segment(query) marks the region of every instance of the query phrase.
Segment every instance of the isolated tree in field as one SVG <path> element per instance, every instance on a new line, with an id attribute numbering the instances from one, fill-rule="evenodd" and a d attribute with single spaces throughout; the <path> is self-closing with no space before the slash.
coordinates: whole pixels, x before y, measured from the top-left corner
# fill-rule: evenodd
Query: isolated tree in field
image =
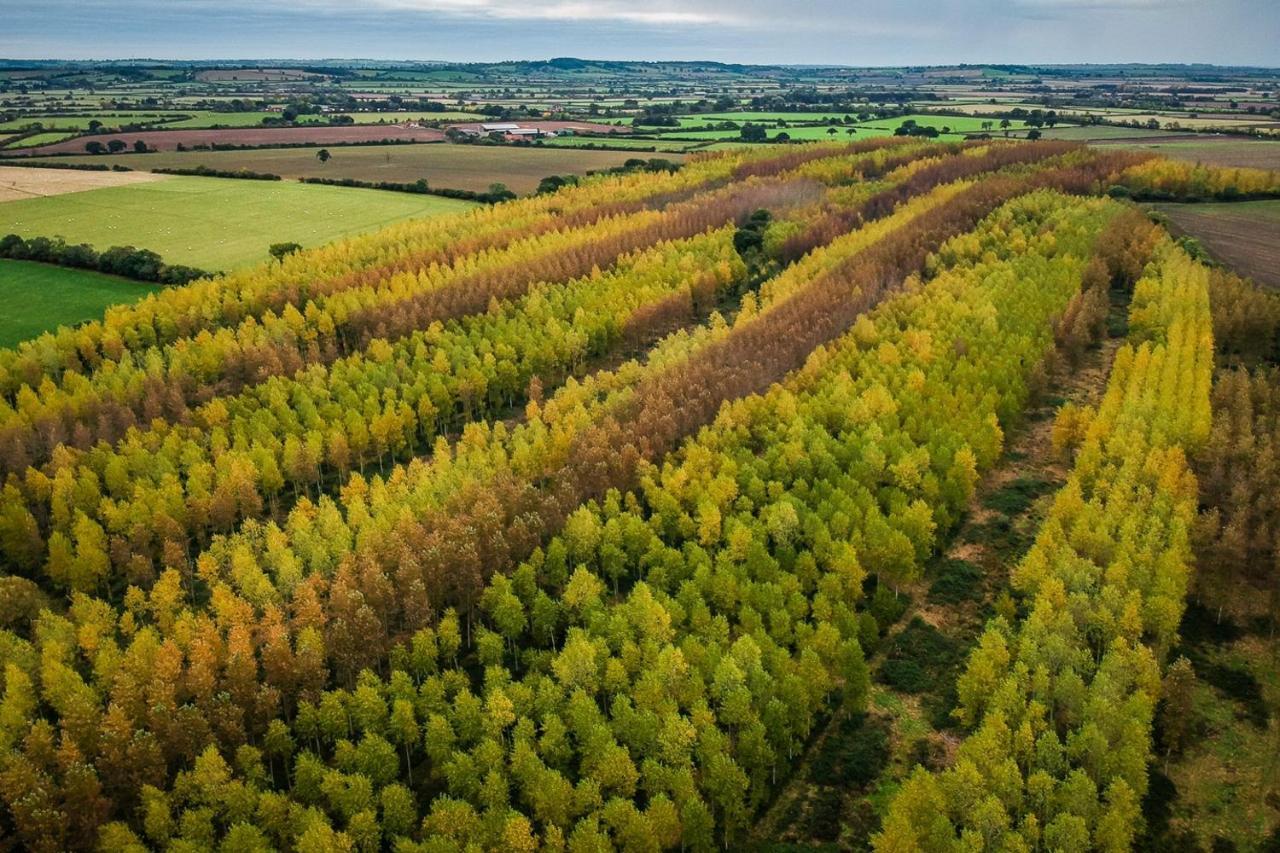
<path id="1" fill-rule="evenodd" d="M 328 162 L 331 158 L 330 152 L 326 149 L 320 149 L 316 155 L 317 159 L 323 164 Z"/>
<path id="2" fill-rule="evenodd" d="M 1028 132 L 1027 137 L 1028 140 L 1036 140 L 1041 138 L 1042 134 L 1039 129 L 1033 128 Z"/>
<path id="3" fill-rule="evenodd" d="M 986 131 L 990 131 L 994 125 L 994 121 L 986 120 L 981 123 L 982 130 Z"/>
<path id="4" fill-rule="evenodd" d="M 104 153 L 106 149 L 101 142 L 96 141 L 88 142 L 85 147 L 88 153 L 96 155 Z"/>
<path id="5" fill-rule="evenodd" d="M 826 131 L 829 136 L 835 136 L 838 132 L 835 127 L 828 127 L 827 131 Z"/>
<path id="6" fill-rule="evenodd" d="M 133 146 L 135 152 L 140 153 L 147 153 L 149 149 L 145 141 L 141 140 L 136 140 Z"/>
<path id="7" fill-rule="evenodd" d="M 127 146 L 122 140 L 117 139 L 113 139 L 108 142 L 107 148 L 112 153 L 118 153 L 124 151 Z"/>
<path id="8" fill-rule="evenodd" d="M 269 248 L 269 254 L 278 261 L 282 262 L 284 258 L 301 250 L 302 246 L 295 242 L 282 242 L 273 244 Z"/>
<path id="9" fill-rule="evenodd" d="M 1006 137 L 1008 136 L 1011 123 L 1009 119 L 1006 118 L 1001 120 L 1000 125 L 1001 129 L 1003 130 Z"/>
<path id="10" fill-rule="evenodd" d="M 851 137 L 856 134 L 856 129 L 851 127 L 846 130 L 846 134 Z"/>

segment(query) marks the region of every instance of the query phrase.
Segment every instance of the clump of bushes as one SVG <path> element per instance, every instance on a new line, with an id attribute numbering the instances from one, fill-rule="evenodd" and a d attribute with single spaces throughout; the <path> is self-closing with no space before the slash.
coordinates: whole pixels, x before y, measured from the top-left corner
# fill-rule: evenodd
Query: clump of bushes
<path id="1" fill-rule="evenodd" d="M 100 252 L 86 244 L 68 244 L 61 238 L 36 237 L 25 239 L 15 234 L 9 234 L 0 239 L 0 258 L 34 261 L 67 267 L 91 270 L 140 281 L 172 285 L 185 284 L 195 279 L 209 276 L 208 272 L 189 266 L 168 264 L 155 252 L 130 246 L 116 246 Z"/>

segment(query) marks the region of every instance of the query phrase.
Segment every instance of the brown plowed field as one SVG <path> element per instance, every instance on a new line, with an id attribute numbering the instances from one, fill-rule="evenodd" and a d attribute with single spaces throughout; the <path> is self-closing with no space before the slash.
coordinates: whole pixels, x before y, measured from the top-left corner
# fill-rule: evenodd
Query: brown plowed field
<path id="1" fill-rule="evenodd" d="M 1238 273 L 1274 289 L 1280 289 L 1280 201 L 1245 202 L 1204 204 L 1162 204 L 1154 206 L 1173 221 L 1175 231 L 1189 234 L 1199 240 L 1212 256 Z"/>
<path id="2" fill-rule="evenodd" d="M 84 153 L 89 142 L 96 141 L 106 146 L 113 138 L 124 142 L 131 152 L 135 142 L 141 140 L 154 149 L 162 151 L 176 150 L 179 144 L 189 148 L 198 145 L 223 145 L 258 146 L 311 144 L 330 145 L 377 142 L 387 140 L 414 142 L 436 142 L 445 140 L 443 132 L 437 129 L 380 125 L 358 125 L 327 127 L 247 128 L 170 130 L 155 130 L 83 136 L 48 145 L 22 150 L 24 155 L 41 155 L 67 153 Z"/>

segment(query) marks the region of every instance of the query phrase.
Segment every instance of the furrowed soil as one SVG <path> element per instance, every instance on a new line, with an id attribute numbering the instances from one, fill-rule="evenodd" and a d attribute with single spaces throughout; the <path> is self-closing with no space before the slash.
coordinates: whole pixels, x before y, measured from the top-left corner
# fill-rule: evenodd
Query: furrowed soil
<path id="1" fill-rule="evenodd" d="M 1201 243 L 1213 259 L 1269 288 L 1280 289 L 1280 201 L 1195 204 L 1160 204 L 1153 207 L 1171 220 L 1176 233 L 1190 235 Z"/>

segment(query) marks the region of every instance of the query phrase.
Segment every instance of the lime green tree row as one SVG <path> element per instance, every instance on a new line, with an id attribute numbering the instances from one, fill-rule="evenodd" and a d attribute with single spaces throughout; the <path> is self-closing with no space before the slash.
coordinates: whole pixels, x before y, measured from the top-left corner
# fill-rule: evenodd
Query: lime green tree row
<path id="1" fill-rule="evenodd" d="M 1165 238 L 1135 290 L 1130 312 L 1133 341 L 1117 353 L 1105 396 L 1097 410 L 1067 410 L 1056 426 L 1056 438 L 1080 445 L 1069 481 L 1058 495 L 1033 547 L 1013 573 L 1013 585 L 1027 614 L 1014 625 L 998 617 L 987 629 L 958 682 L 960 720 L 971 729 L 950 769 L 934 776 L 919 768 L 896 796 L 875 846 L 878 851 L 1021 850 L 1128 850 L 1142 822 L 1140 803 L 1146 791 L 1154 709 L 1161 692 L 1161 668 L 1176 637 L 1191 569 L 1189 534 L 1197 509 L 1197 487 L 1185 456 L 1205 444 L 1211 424 L 1210 393 L 1214 354 L 1207 271 Z"/>
<path id="2" fill-rule="evenodd" d="M 1000 454 L 1002 418 L 1014 417 L 1025 401 L 1030 370 L 1053 346 L 1053 320 L 1077 293 L 1094 238 L 1119 208 L 1041 192 L 1004 206 L 973 234 L 944 246 L 931 266 L 932 281 L 910 283 L 778 386 L 735 403 L 662 465 L 644 467 L 640 489 L 583 505 L 568 518 L 564 532 L 509 576 L 495 575 L 482 595 L 482 615 L 470 638 L 452 610 L 393 650 L 387 678 L 365 670 L 352 685 L 303 697 L 291 723 L 228 756 L 207 746 L 171 784 L 141 789 L 133 820 L 106 828 L 108 848 L 130 842 L 302 846 L 451 850 L 733 848 L 778 774 L 795 759 L 817 715 L 833 700 L 857 709 L 866 699 L 867 677 L 858 636 L 870 627 L 858 607 L 867 570 L 889 579 L 909 578 L 965 503 L 980 471 Z"/>

